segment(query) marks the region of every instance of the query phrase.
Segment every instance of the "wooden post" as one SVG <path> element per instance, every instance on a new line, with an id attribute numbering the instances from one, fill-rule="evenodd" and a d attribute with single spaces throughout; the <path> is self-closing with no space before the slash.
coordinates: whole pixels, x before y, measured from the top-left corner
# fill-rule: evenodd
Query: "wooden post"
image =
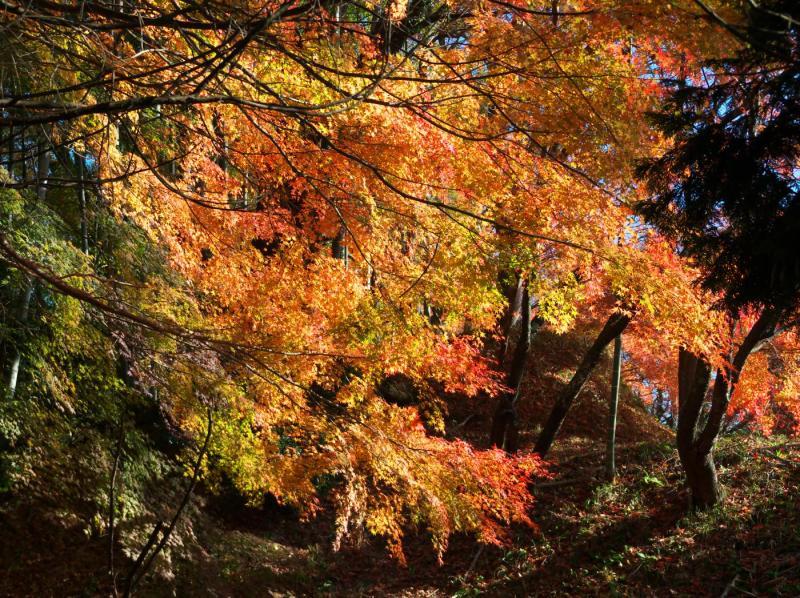
<path id="1" fill-rule="evenodd" d="M 620 334 L 615 338 L 612 372 L 611 392 L 609 408 L 609 422 L 606 471 L 608 480 L 613 483 L 615 479 L 616 472 L 615 461 L 615 448 L 617 417 L 620 385 L 622 350 L 622 335 Z"/>

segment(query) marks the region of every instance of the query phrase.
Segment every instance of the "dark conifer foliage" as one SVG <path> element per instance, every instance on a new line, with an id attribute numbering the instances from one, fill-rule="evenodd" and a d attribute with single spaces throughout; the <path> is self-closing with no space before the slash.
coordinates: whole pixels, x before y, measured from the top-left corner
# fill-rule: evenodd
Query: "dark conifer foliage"
<path id="1" fill-rule="evenodd" d="M 676 141 L 674 148 L 661 157 L 643 164 L 639 173 L 646 179 L 654 196 L 639 206 L 640 213 L 679 243 L 681 251 L 704 267 L 704 286 L 723 293 L 727 308 L 793 304 L 800 287 L 800 184 L 797 167 L 800 148 L 800 5 L 790 0 L 778 0 L 751 7 L 746 27 L 729 29 L 743 40 L 743 48 L 731 59 L 709 63 L 701 80 L 671 82 L 675 90 L 662 112 L 652 115 L 661 130 Z"/>

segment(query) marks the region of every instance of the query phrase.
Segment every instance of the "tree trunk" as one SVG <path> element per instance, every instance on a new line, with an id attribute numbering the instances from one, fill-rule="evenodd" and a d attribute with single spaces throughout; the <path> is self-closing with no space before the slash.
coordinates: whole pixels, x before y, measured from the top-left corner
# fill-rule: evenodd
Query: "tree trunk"
<path id="1" fill-rule="evenodd" d="M 679 451 L 682 465 L 686 475 L 687 485 L 690 491 L 690 508 L 697 510 L 703 510 L 711 507 L 719 502 L 722 496 L 712 452 L 703 454 L 693 446 L 690 450 Z"/>
<path id="2" fill-rule="evenodd" d="M 618 335 L 615 340 L 612 373 L 611 392 L 609 410 L 609 424 L 607 450 L 607 454 L 606 473 L 609 481 L 613 482 L 616 474 L 615 457 L 615 447 L 618 405 L 621 373 L 622 345 L 622 336 Z"/>
<path id="3" fill-rule="evenodd" d="M 7 388 L 7 396 L 9 400 L 13 399 L 15 395 L 17 386 L 19 373 L 21 365 L 22 353 L 19 347 L 16 347 L 10 371 Z M 20 308 L 20 314 L 19 321 L 21 325 L 24 325 L 28 318 L 29 311 L 34 289 L 33 281 L 29 280 L 24 294 Z"/>
<path id="4" fill-rule="evenodd" d="M 501 321 L 501 330 L 503 331 L 505 339 L 501 347 L 499 347 L 497 358 L 501 368 L 505 369 L 508 365 L 508 358 L 513 346 L 513 339 L 515 331 L 522 320 L 523 296 L 527 289 L 527 283 L 524 277 L 517 273 L 516 278 L 516 284 L 512 287 L 506 285 L 505 294 L 509 300 L 508 308 Z"/>
<path id="5" fill-rule="evenodd" d="M 13 179 L 14 165 L 15 150 L 14 131 L 14 127 L 8 127 L 7 150 L 8 157 L 7 168 L 8 174 L 11 179 Z"/>
<path id="6" fill-rule="evenodd" d="M 21 164 L 21 181 L 26 182 L 30 182 L 30 174 L 28 168 L 28 147 L 26 139 L 26 131 L 23 127 L 20 131 L 20 149 L 19 153 Z"/>
<path id="7" fill-rule="evenodd" d="M 784 310 L 777 307 L 769 307 L 764 309 L 736 352 L 729 371 L 717 370 L 711 394 L 711 405 L 705 425 L 700 429 L 699 425 L 710 378 L 710 367 L 706 360 L 682 349 L 679 356 L 679 416 L 677 430 L 677 442 L 680 459 L 686 475 L 686 480 L 690 493 L 690 506 L 694 509 L 706 509 L 718 503 L 722 496 L 713 457 L 713 451 L 729 401 L 748 357 L 767 340 L 776 334 L 778 324 Z"/>
<path id="8" fill-rule="evenodd" d="M 88 220 L 85 175 L 85 160 L 84 156 L 80 154 L 76 154 L 78 165 L 79 186 L 78 191 L 78 195 L 80 207 L 80 219 L 81 239 L 82 249 L 85 254 L 89 255 L 88 228 Z"/>
<path id="9" fill-rule="evenodd" d="M 512 391 L 503 396 L 499 402 L 494 414 L 490 439 L 492 444 L 510 453 L 514 452 L 518 449 L 517 436 L 517 419 L 516 406 L 518 402 L 525 373 L 531 338 L 535 331 L 532 324 L 530 299 L 527 281 L 523 281 L 521 287 L 521 312 L 519 318 L 522 325 L 521 333 L 516 345 L 511 366 L 507 380 L 507 385 Z M 536 330 L 539 326 L 538 320 Z"/>
<path id="10" fill-rule="evenodd" d="M 719 490 L 716 472 L 711 455 L 702 455 L 697 451 L 696 442 L 698 425 L 706 395 L 711 373 L 708 363 L 704 360 L 681 348 L 679 355 L 678 375 L 679 379 L 679 411 L 676 438 L 679 455 L 687 480 L 687 485 L 690 491 L 691 508 L 706 508 L 716 503 L 719 498 Z"/>
<path id="11" fill-rule="evenodd" d="M 46 198 L 47 190 L 47 182 L 49 175 L 51 157 L 51 153 L 48 145 L 42 143 L 40 145 L 37 166 L 37 195 L 39 200 L 42 201 Z"/>
<path id="12" fill-rule="evenodd" d="M 339 229 L 336 236 L 333 240 L 331 249 L 332 257 L 343 261 L 346 269 L 348 266 L 348 249 L 345 242 L 347 231 L 346 227 L 343 224 Z"/>
<path id="13" fill-rule="evenodd" d="M 604 350 L 614 339 L 622 333 L 633 317 L 629 314 L 615 311 L 610 317 L 594 342 L 585 355 L 580 365 L 567 386 L 558 397 L 537 441 L 534 450 L 543 457 L 547 454 L 572 404 L 579 394 L 599 361 Z"/>

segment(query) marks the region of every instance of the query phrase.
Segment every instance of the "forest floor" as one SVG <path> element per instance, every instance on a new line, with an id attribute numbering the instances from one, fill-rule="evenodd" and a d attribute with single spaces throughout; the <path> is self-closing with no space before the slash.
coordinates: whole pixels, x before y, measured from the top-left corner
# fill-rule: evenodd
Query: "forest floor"
<path id="1" fill-rule="evenodd" d="M 247 508 L 234 497 L 197 496 L 182 528 L 170 562 L 150 574 L 137 593 L 143 596 L 508 596 L 587 595 L 658 596 L 800 596 L 800 446 L 780 438 L 766 439 L 739 434 L 723 439 L 716 453 L 720 476 L 728 494 L 723 506 L 703 514 L 688 514 L 677 455 L 668 441 L 626 442 L 619 447 L 619 476 L 613 486 L 602 479 L 603 450 L 598 444 L 577 437 L 561 443 L 553 457 L 552 478 L 537 485 L 534 517 L 539 529 L 513 529 L 507 546 L 481 548 L 468 538 L 454 538 L 440 566 L 424 537 L 411 537 L 406 544 L 408 563 L 405 567 L 390 559 L 381 543 L 375 540 L 333 552 L 329 549 L 334 523 L 328 518 L 302 523 L 289 510 L 273 505 L 261 508 Z M 75 520 L 59 516 L 58 505 L 41 502 L 0 506 L 0 562 L 9 563 L 0 573 L 0 596 L 79 596 L 108 595 L 106 538 L 84 534 Z M 124 571 L 131 562 L 122 553 L 116 555 L 118 568 Z"/>
<path id="2" fill-rule="evenodd" d="M 181 576 L 194 582 L 178 594 L 191 595 L 225 577 L 230 585 L 216 595 L 259 596 L 269 587 L 278 594 L 312 595 L 433 596 L 524 596 L 543 595 L 705 596 L 800 595 L 800 447 L 775 438 L 771 442 L 741 436 L 723 440 L 717 455 L 721 479 L 728 493 L 724 505 L 708 513 L 689 515 L 677 456 L 668 443 L 640 443 L 621 447 L 619 477 L 613 486 L 602 479 L 603 451 L 579 441 L 560 449 L 554 478 L 539 485 L 534 516 L 539 530 L 514 530 L 507 547 L 482 549 L 466 538 L 454 539 L 440 567 L 424 537 L 407 543 L 408 566 L 402 567 L 388 557 L 379 542 L 331 554 L 322 544 L 298 542 L 301 536 L 318 543 L 320 526 L 312 524 L 305 534 L 285 531 L 267 541 L 250 519 L 231 520 L 206 538 L 215 568 Z"/>

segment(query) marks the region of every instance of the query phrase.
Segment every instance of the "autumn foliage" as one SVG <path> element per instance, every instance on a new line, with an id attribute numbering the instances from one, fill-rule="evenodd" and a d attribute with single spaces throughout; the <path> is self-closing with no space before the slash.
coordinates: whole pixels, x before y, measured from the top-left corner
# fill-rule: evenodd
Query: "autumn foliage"
<path id="1" fill-rule="evenodd" d="M 0 248 L 18 302 L 30 280 L 58 299 L 42 300 L 34 318 L 49 331 L 49 351 L 66 336 L 75 354 L 96 346 L 109 378 L 152 400 L 176 434 L 200 446 L 212 419 L 213 433 L 199 463 L 210 490 L 229 483 L 255 504 L 268 493 L 309 517 L 330 506 L 336 513 L 336 547 L 367 532 L 385 538 L 392 554 L 403 560 L 403 537 L 412 530 L 427 532 L 440 559 L 455 532 L 469 532 L 485 543 L 501 543 L 510 524 L 531 525 L 532 482 L 547 475 L 545 464 L 526 447 L 514 454 L 459 439 L 448 421 L 448 401 L 495 401 L 508 390 L 498 349 L 508 334 L 499 324 L 510 307 L 506 289 L 517 276 L 526 279 L 536 319 L 556 335 L 595 333 L 614 312 L 631 315 L 625 335 L 626 384 L 648 405 L 659 395 L 677 412 L 679 350 L 692 351 L 723 373 L 755 314 L 721 312 L 718 293 L 697 285 L 703 263 L 679 255 L 675 239 L 649 226 L 632 207 L 649 195 L 634 173 L 641 159 L 657 157 L 673 143 L 643 115 L 660 107 L 668 94 L 660 79 L 697 76 L 705 60 L 738 47 L 694 2 L 570 1 L 540 9 L 525 1 L 289 2 L 246 0 L 231 3 L 155 2 L 94 3 L 9 2 L 0 7 L 3 85 L 0 118 L 7 155 Z M 728 426 L 796 432 L 799 420 L 797 335 L 792 331 L 749 359 L 726 411 Z M 37 385 L 67 405 L 80 393 L 72 360 L 55 356 Z M 89 213 L 67 212 L 77 188 L 91 196 Z M 410 401 L 386 393 L 386 380 L 402 380 Z M 735 20 L 739 3 L 716 2 L 715 12 Z M 51 230 L 33 230 L 41 210 L 54 222 Z M 43 171 L 38 155 L 54 153 Z"/>

